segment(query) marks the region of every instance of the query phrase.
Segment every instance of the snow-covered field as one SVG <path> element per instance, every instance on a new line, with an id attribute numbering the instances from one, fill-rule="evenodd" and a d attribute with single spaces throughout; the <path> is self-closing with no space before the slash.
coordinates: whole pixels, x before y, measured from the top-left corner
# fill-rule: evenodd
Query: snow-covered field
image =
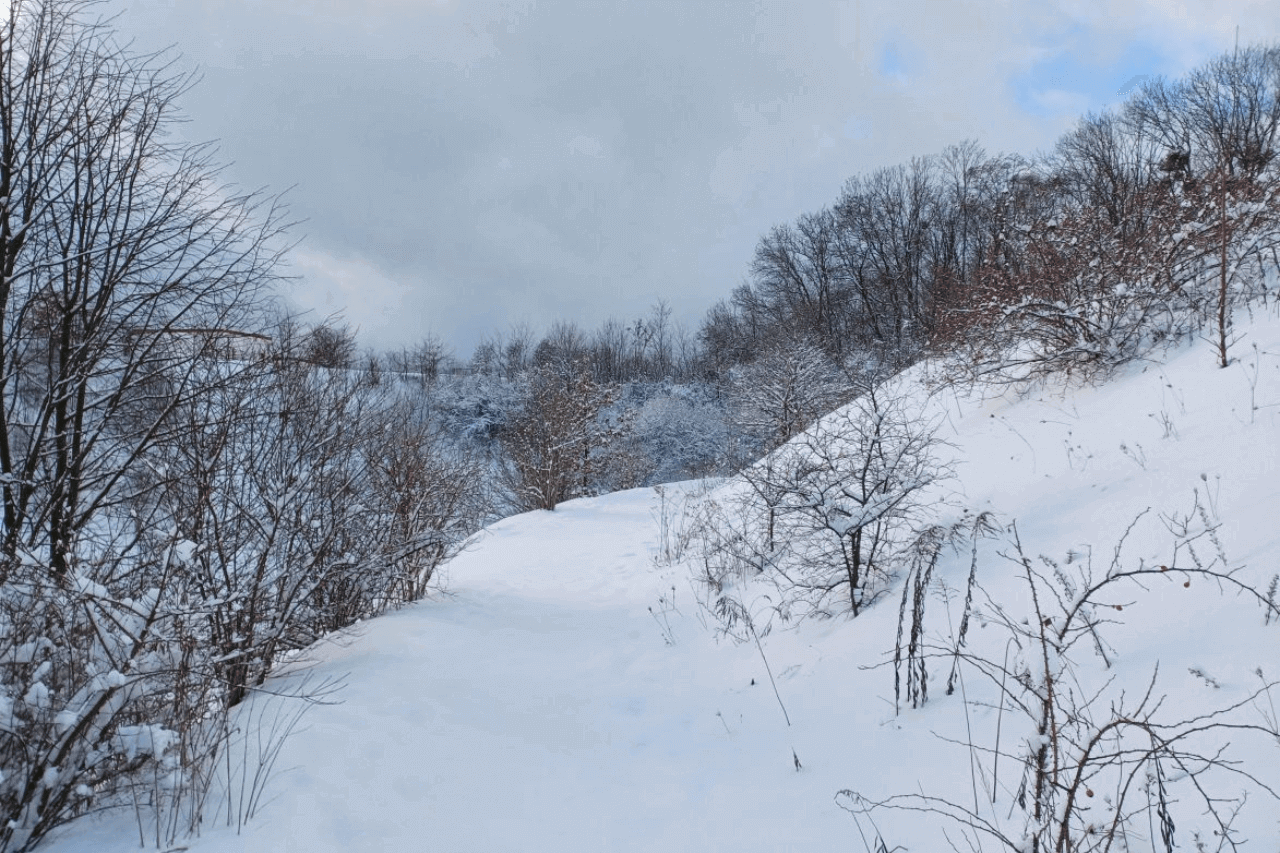
<path id="1" fill-rule="evenodd" d="M 1012 758 L 993 765 L 996 724 L 1007 754 L 1032 733 L 1029 719 L 996 707 L 993 686 L 969 669 L 964 692 L 945 697 L 946 663 L 933 663 L 928 704 L 895 713 L 890 656 L 897 628 L 898 588 L 862 615 L 775 626 L 762 645 L 791 725 L 787 725 L 758 648 L 716 637 L 714 622 L 699 608 L 692 564 L 660 562 L 662 503 L 677 528 L 681 501 L 701 499 L 705 483 L 624 492 L 507 519 L 493 526 L 447 568 L 444 589 L 430 600 L 357 627 L 313 650 L 310 677 L 344 679 L 338 704 L 314 707 L 285 746 L 257 817 L 240 829 L 213 826 L 183 845 L 201 853 L 232 851 L 768 851 L 869 850 L 877 827 L 889 850 L 933 851 L 969 847 L 954 824 L 914 813 L 881 811 L 857 821 L 837 803 L 837 792 L 850 788 L 872 798 L 923 791 L 1006 820 L 1020 771 Z M 1280 564 L 1280 321 L 1240 317 L 1232 367 L 1218 370 L 1207 344 L 1184 345 L 1159 363 L 1135 364 L 1101 387 L 1046 389 L 984 397 L 946 389 L 931 399 L 956 462 L 951 502 L 1014 520 L 1027 553 L 1059 559 L 1092 548 L 1095 570 L 1104 570 L 1127 527 L 1147 508 L 1120 555 L 1125 564 L 1168 561 L 1171 539 L 1159 515 L 1187 513 L 1195 499 L 1223 523 L 1217 533 L 1230 564 L 1263 592 Z M 1104 632 L 1116 659 L 1111 671 L 1084 645 L 1074 654 L 1081 687 L 1117 678 L 1094 709 L 1101 719 L 1126 685 L 1128 703 L 1146 689 L 1156 664 L 1163 717 L 1180 721 L 1237 703 L 1280 674 L 1280 624 L 1266 626 L 1257 601 L 1170 573 L 1171 578 L 1116 588 L 1114 621 Z M 75 825 L 46 846 L 57 853 L 138 849 L 138 820 L 130 813 Z M 965 555 L 941 564 L 928 615 L 929 637 L 941 645 L 952 638 L 968 565 Z M 1254 792 L 1234 825 L 1250 851 L 1280 848 L 1280 804 Z M 1246 768 L 1274 786 L 1280 778 L 1280 742 L 1241 734 L 1228 739 Z M 1015 565 L 991 552 L 978 574 L 986 594 L 1012 608 L 1027 602 Z M 1280 704 L 1280 687 L 1242 706 L 1236 719 L 1262 725 Z M 974 628 L 971 649 L 999 657 L 1008 634 L 992 624 Z M 1226 796 L 1237 796 L 1245 783 L 1222 773 L 1204 778 Z M 1145 821 L 1131 840 L 1135 850 L 1164 849 Z M 1185 819 L 1174 833 L 1178 849 L 1196 849 Z M 995 779 L 997 804 L 985 792 Z"/>

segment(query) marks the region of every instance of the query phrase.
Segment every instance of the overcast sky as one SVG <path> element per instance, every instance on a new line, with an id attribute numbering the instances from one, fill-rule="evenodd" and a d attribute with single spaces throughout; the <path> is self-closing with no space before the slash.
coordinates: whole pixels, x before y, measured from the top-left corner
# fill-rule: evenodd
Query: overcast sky
<path id="1" fill-rule="evenodd" d="M 112 0 L 126 9 L 117 26 L 144 48 L 174 45 L 204 79 L 184 100 L 190 139 L 218 141 L 230 177 L 241 185 L 283 190 L 300 220 L 290 299 L 319 318 L 340 311 L 368 346 L 397 347 L 436 333 L 464 357 L 484 334 L 524 320 L 537 328 L 567 318 L 590 328 L 610 316 L 629 320 L 663 298 L 689 326 L 743 279 L 756 241 L 767 228 L 834 201 L 844 179 L 973 137 L 989 150 L 1031 153 L 1046 147 L 1084 111 L 1113 105 L 1141 75 L 1177 76 L 1232 46 L 1239 26 L 1240 44 L 1280 40 L 1280 3 L 1135 0 L 1040 2 L 943 2 L 939 0 L 643 0 Z"/>

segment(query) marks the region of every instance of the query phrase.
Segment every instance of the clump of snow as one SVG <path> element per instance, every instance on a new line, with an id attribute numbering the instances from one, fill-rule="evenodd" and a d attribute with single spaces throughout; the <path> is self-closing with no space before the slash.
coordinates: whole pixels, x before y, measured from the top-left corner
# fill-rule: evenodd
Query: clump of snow
<path id="1" fill-rule="evenodd" d="M 161 726 L 154 725 L 123 726 L 117 730 L 114 740 L 114 747 L 125 754 L 126 760 L 131 760 L 140 755 L 161 758 L 177 739 L 176 733 Z"/>
<path id="2" fill-rule="evenodd" d="M 198 544 L 189 540 L 183 539 L 174 543 L 172 547 L 172 551 L 174 559 L 181 564 L 186 564 L 190 562 L 198 549 Z"/>
<path id="3" fill-rule="evenodd" d="M 35 681 L 28 689 L 23 698 L 23 702 L 29 707 L 35 709 L 44 709 L 49 706 L 50 690 L 42 681 Z"/>

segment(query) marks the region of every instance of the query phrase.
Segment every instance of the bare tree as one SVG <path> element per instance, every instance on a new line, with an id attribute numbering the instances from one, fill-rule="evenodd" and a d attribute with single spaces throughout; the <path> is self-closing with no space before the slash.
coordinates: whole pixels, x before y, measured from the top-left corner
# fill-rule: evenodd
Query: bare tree
<path id="1" fill-rule="evenodd" d="M 1275 158 L 1280 136 L 1280 48 L 1249 47 L 1223 55 L 1191 73 L 1185 80 L 1171 82 L 1160 79 L 1147 84 L 1127 105 L 1125 117 L 1134 133 L 1152 136 L 1168 151 L 1161 164 L 1178 190 L 1189 195 L 1187 223 L 1195 223 L 1203 244 L 1214 247 L 1211 264 L 1216 294 L 1216 340 L 1220 367 L 1228 366 L 1230 311 L 1242 281 L 1260 278 L 1264 254 L 1274 250 L 1277 241 L 1275 209 L 1278 183 Z M 1216 224 L 1213 230 L 1198 226 L 1210 215 Z"/>
<path id="2" fill-rule="evenodd" d="M 244 328 L 263 285 L 271 281 L 278 253 L 270 248 L 280 226 L 277 213 L 254 197 L 233 197 L 212 181 L 215 171 L 206 148 L 176 146 L 165 138 L 188 78 L 166 76 L 149 57 L 138 57 L 115 45 L 105 27 L 84 24 L 92 2 L 14 2 L 0 32 L 3 79 L 0 83 L 0 361 L 0 483 L 5 515 L 4 551 L 10 556 L 43 542 L 53 572 L 65 574 L 76 534 L 107 503 L 123 472 L 165 435 L 165 407 L 152 407 L 145 417 L 137 406 L 142 389 L 164 381 L 169 399 L 178 399 L 195 383 L 191 372 L 180 369 L 205 342 L 188 329 Z"/>
<path id="3" fill-rule="evenodd" d="M 715 380 L 725 378 L 734 365 L 746 363 L 752 359 L 755 336 L 749 320 L 738 311 L 735 304 L 721 300 L 709 309 L 700 326 L 697 337 L 705 361 L 708 378 Z"/>
<path id="4" fill-rule="evenodd" d="M 1147 83 L 1125 106 L 1125 119 L 1138 132 L 1155 140 L 1164 150 L 1178 153 L 1189 176 L 1195 176 L 1219 169 L 1233 176 L 1258 177 L 1273 162 L 1280 135 L 1280 48 L 1253 46 L 1227 53 L 1192 71 L 1185 79 L 1173 81 L 1158 78 Z"/>
<path id="5" fill-rule="evenodd" d="M 321 367 L 335 369 L 351 369 L 355 364 L 358 348 L 354 330 L 345 324 L 339 325 L 332 322 L 326 322 L 315 326 L 306 333 L 299 357 L 306 362 Z"/>
<path id="6" fill-rule="evenodd" d="M 504 429 L 501 438 L 506 455 L 502 477 L 515 505 L 523 509 L 552 509 L 564 500 L 589 494 L 604 462 L 607 449 L 615 440 L 615 425 L 609 423 L 603 411 L 616 399 L 616 388 L 596 383 L 581 361 L 575 369 L 567 370 L 549 355 L 544 365 L 529 372 L 527 394 L 522 409 Z"/>
<path id="7" fill-rule="evenodd" d="M 439 380 L 442 374 L 456 363 L 444 342 L 432 333 L 412 347 L 407 347 L 391 355 L 389 359 L 393 370 L 405 377 L 412 377 L 426 387 L 433 387 Z M 497 350 L 491 346 L 485 347 L 479 359 L 483 362 L 492 360 Z"/>
<path id="8" fill-rule="evenodd" d="M 0 657 L 7 665 L 0 703 L 17 713 L 0 734 L 0 850 L 24 850 L 93 803 L 110 803 L 146 772 L 184 788 L 202 757 L 185 751 L 179 733 L 202 720 L 217 690 L 192 628 L 184 570 L 187 548 L 138 485 L 183 431 L 179 410 L 217 385 L 201 366 L 243 333 L 255 331 L 265 289 L 276 280 L 282 222 L 274 202 L 220 185 L 210 149 L 175 140 L 176 102 L 191 78 L 170 72 L 163 57 L 139 55 L 117 43 L 89 0 L 10 0 L 0 28 L 0 493 L 5 527 L 0 549 Z"/>
<path id="9" fill-rule="evenodd" d="M 851 383 L 823 350 L 803 340 L 785 340 L 776 343 L 749 364 L 736 368 L 730 379 L 730 406 L 733 419 L 743 436 L 755 439 L 744 451 L 751 454 L 758 454 L 778 446 L 799 433 L 820 417 L 847 400 L 851 394 Z"/>
<path id="10" fill-rule="evenodd" d="M 615 318 L 610 318 L 597 329 L 592 338 L 590 359 L 594 375 L 598 381 L 614 383 L 624 381 L 630 377 L 630 367 L 628 353 L 628 328 Z"/>
<path id="11" fill-rule="evenodd" d="M 864 319 L 872 325 L 878 342 L 898 348 L 915 349 L 932 327 L 931 261 L 929 257 L 930 231 L 939 197 L 934 159 L 917 157 L 908 165 L 878 170 L 867 177 L 848 180 L 836 208 L 846 240 L 851 242 L 844 252 L 847 260 L 861 255 L 856 282 Z"/>
<path id="12" fill-rule="evenodd" d="M 835 302 L 839 283 L 835 247 L 836 217 L 830 210 L 800 216 L 794 226 L 783 225 L 773 228 L 758 244 L 751 268 L 755 288 L 768 304 L 778 328 L 810 336 L 836 353 L 841 351 L 844 339 L 838 334 Z"/>
<path id="13" fill-rule="evenodd" d="M 774 607 L 784 619 L 844 610 L 856 616 L 888 589 L 888 581 L 909 553 L 915 527 L 925 521 L 928 511 L 921 499 L 924 490 L 951 474 L 940 456 L 935 424 L 891 385 L 871 389 L 739 474 L 745 488 L 737 502 L 721 508 L 706 528 L 702 550 L 715 594 L 722 596 L 724 581 L 734 573 L 761 577 L 779 588 Z M 712 612 L 726 612 L 716 603 Z"/>
<path id="14" fill-rule="evenodd" d="M 532 351 L 528 360 L 532 367 L 553 370 L 565 376 L 576 372 L 587 362 L 588 344 L 586 335 L 575 322 L 557 321 Z"/>
<path id="15" fill-rule="evenodd" d="M 379 529 L 385 537 L 382 546 L 371 550 L 391 571 L 384 601 L 394 604 L 424 598 L 437 568 L 458 553 L 466 539 L 490 517 L 493 500 L 488 471 L 474 453 L 446 438 L 432 420 L 421 396 L 396 401 L 378 416 L 381 424 L 371 435 L 372 443 L 363 449 L 371 469 L 370 501 L 379 511 Z"/>

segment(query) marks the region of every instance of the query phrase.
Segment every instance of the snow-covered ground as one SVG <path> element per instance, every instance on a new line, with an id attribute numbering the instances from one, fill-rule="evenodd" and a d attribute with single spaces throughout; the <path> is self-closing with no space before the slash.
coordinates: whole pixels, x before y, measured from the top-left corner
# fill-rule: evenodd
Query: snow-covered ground
<path id="1" fill-rule="evenodd" d="M 839 808 L 836 792 L 851 788 L 873 798 L 922 792 L 1007 815 L 1019 768 L 965 744 L 992 745 L 999 716 L 1006 750 L 1030 732 L 1030 722 L 991 706 L 995 693 L 970 671 L 964 695 L 944 696 L 945 664 L 935 663 L 928 704 L 895 714 L 890 654 L 897 628 L 897 590 L 855 620 L 841 617 L 776 627 L 762 645 L 791 725 L 784 718 L 759 650 L 722 639 L 697 603 L 691 565 L 660 563 L 662 507 L 699 499 L 706 487 L 689 483 L 620 493 L 503 520 L 447 567 L 445 590 L 427 601 L 365 624 L 313 650 L 312 679 L 343 678 L 340 703 L 313 708 L 285 746 L 257 817 L 239 830 L 213 827 L 184 844 L 193 851 L 555 851 L 865 851 L 876 829 Z M 1101 387 L 1044 389 L 984 397 L 947 390 L 932 398 L 957 462 L 952 501 L 1014 521 L 1028 554 L 1055 557 L 1092 548 L 1095 568 L 1104 569 L 1124 531 L 1145 508 L 1121 559 L 1167 560 L 1170 537 L 1158 516 L 1189 511 L 1195 497 L 1223 522 L 1218 534 L 1230 562 L 1263 591 L 1280 564 L 1280 321 L 1241 317 L 1232 367 L 1217 369 L 1209 346 L 1195 343 L 1168 354 L 1162 364 L 1135 364 Z M 1280 625 L 1264 626 L 1262 608 L 1248 598 L 1180 578 L 1122 588 L 1107 638 L 1117 655 L 1110 672 L 1086 648 L 1076 653 L 1083 680 L 1114 676 L 1133 693 L 1145 690 L 1156 664 L 1167 717 L 1183 719 L 1231 705 L 1280 675 Z M 872 816 L 889 849 L 949 850 L 942 828 L 965 850 L 956 826 L 914 813 L 878 812 Z M 58 853 L 138 849 L 136 818 L 119 814 L 73 827 L 47 845 Z M 1250 850 L 1280 846 L 1280 803 L 1254 796 L 1236 823 Z M 992 556 L 978 573 L 993 600 L 1015 603 L 1027 595 L 1011 563 Z M 1280 772 L 1280 742 L 1234 737 L 1248 768 L 1273 783 Z M 942 564 L 938 580 L 950 587 L 953 620 L 968 566 L 967 557 Z M 942 644 L 955 634 L 937 587 L 928 617 L 930 637 Z M 1241 709 L 1241 719 L 1259 724 L 1280 705 L 1280 688 Z M 1005 633 L 975 627 L 974 650 L 1005 648 Z M 999 795 L 993 811 L 983 790 L 995 770 Z M 1195 849 L 1185 825 L 1175 837 L 1180 849 Z M 1158 841 L 1135 837 L 1136 850 L 1161 849 Z M 1229 778 L 1213 781 L 1234 796 L 1242 786 Z"/>

